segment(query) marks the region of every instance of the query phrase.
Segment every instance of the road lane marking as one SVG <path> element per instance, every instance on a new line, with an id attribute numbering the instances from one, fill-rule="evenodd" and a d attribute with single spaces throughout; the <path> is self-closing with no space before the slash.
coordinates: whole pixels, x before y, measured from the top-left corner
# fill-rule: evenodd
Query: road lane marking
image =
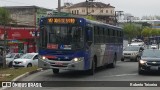
<path id="1" fill-rule="evenodd" d="M 139 74 L 135 73 L 133 74 L 121 74 L 117 75 L 105 76 L 103 77 L 116 77 L 129 76 L 134 76 Z"/>

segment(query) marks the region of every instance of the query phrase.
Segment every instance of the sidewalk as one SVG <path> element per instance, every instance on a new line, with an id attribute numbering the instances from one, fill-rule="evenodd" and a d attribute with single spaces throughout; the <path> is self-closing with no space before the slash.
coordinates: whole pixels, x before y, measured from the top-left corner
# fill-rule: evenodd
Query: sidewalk
<path id="1" fill-rule="evenodd" d="M 16 77 L 12 80 L 10 81 L 19 81 L 25 77 L 26 77 L 32 74 L 42 71 L 42 68 L 39 68 L 35 70 L 30 72 L 25 72 L 25 73 L 20 75 Z M 2 87 L 4 88 L 0 88 L 0 90 L 6 90 L 7 88 L 11 88 L 9 87 Z M 3 76 L 8 75 L 10 74 L 1 74 Z M 4 82 L 5 82 L 5 81 L 4 80 Z"/>

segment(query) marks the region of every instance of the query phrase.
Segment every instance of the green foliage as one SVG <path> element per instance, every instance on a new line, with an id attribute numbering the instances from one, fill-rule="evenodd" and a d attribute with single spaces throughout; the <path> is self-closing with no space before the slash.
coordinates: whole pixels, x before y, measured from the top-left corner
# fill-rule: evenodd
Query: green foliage
<path id="1" fill-rule="evenodd" d="M 160 29 L 157 29 L 146 27 L 142 30 L 142 33 L 141 34 L 145 37 L 153 36 L 157 36 L 160 35 Z"/>
<path id="2" fill-rule="evenodd" d="M 160 29 L 157 29 L 158 35 L 160 35 Z"/>
<path id="3" fill-rule="evenodd" d="M 123 27 L 125 38 L 126 36 L 129 40 L 130 42 L 131 40 L 131 39 L 139 35 L 141 35 L 141 30 L 140 32 L 141 28 L 140 26 L 135 26 L 137 25 L 130 23 L 128 23 L 123 26 Z"/>
<path id="4" fill-rule="evenodd" d="M 91 20 L 97 20 L 92 16 L 87 16 L 84 18 Z"/>
<path id="5" fill-rule="evenodd" d="M 147 37 L 151 36 L 151 32 L 150 34 L 151 28 L 147 27 L 145 27 L 144 29 L 143 27 L 142 33 L 141 31 L 142 36 Z"/>
<path id="6" fill-rule="evenodd" d="M 150 32 L 152 36 L 157 36 L 158 34 L 159 36 L 158 31 L 157 29 L 152 29 Z"/>
<path id="7" fill-rule="evenodd" d="M 0 8 L 0 24 L 4 25 L 9 23 L 10 22 L 11 22 L 10 14 L 9 11 L 4 8 Z"/>
<path id="8" fill-rule="evenodd" d="M 137 36 L 141 36 L 141 34 L 142 30 L 143 30 L 141 26 L 136 26 Z"/>

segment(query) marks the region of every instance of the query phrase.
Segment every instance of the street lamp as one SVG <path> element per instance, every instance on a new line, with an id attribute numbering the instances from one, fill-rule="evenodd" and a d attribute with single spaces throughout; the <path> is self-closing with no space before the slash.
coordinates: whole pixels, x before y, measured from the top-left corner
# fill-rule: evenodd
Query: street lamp
<path id="1" fill-rule="evenodd" d="M 115 11 L 115 25 L 117 25 L 118 19 L 117 21 L 117 17 L 123 15 L 123 13 L 122 15 L 123 11 Z"/>

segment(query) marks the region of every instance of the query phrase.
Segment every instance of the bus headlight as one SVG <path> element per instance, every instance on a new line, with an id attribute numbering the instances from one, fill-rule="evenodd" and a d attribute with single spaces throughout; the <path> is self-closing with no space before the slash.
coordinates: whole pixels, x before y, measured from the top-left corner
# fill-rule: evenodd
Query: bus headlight
<path id="1" fill-rule="evenodd" d="M 73 59 L 74 62 L 78 62 L 84 60 L 84 57 L 78 57 Z"/>
<path id="2" fill-rule="evenodd" d="M 39 59 L 44 60 L 47 58 L 44 56 L 39 56 Z"/>
<path id="3" fill-rule="evenodd" d="M 42 60 L 45 60 L 47 58 L 44 56 L 42 56 Z"/>

